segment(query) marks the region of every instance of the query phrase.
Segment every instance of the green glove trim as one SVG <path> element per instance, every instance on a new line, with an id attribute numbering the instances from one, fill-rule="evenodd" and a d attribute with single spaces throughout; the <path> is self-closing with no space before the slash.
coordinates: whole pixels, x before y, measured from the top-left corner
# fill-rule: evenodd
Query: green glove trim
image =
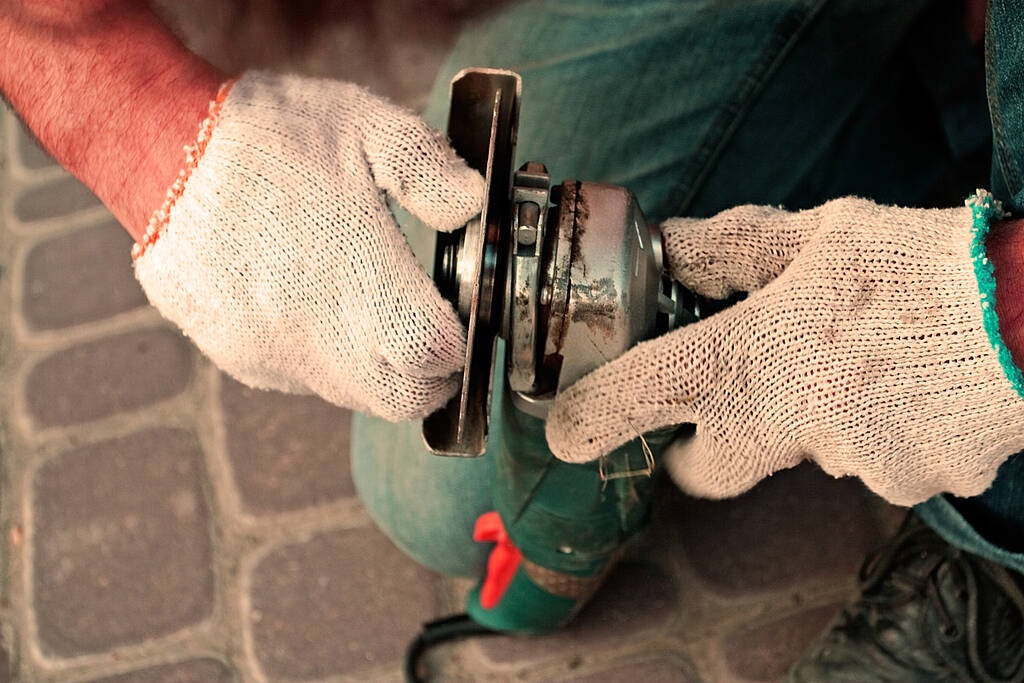
<path id="1" fill-rule="evenodd" d="M 1010 351 L 1003 341 L 999 331 L 999 323 L 995 307 L 995 294 L 996 284 L 993 265 L 986 253 L 986 240 L 993 220 L 997 220 L 1005 216 L 1001 203 L 986 190 L 978 189 L 964 203 L 972 210 L 972 235 L 971 254 L 978 284 L 985 329 L 991 344 L 1010 383 L 1020 396 L 1024 399 L 1024 373 L 1015 365 Z"/>

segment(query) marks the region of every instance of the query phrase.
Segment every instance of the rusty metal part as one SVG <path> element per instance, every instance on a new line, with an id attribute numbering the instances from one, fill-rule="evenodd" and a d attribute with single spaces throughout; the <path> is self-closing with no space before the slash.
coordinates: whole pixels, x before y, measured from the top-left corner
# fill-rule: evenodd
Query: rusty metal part
<path id="1" fill-rule="evenodd" d="M 511 264 L 509 271 L 509 312 L 506 321 L 504 337 L 508 340 L 507 380 L 511 391 L 533 394 L 536 390 L 538 379 L 539 334 L 542 324 L 541 297 L 541 278 L 545 245 L 547 241 L 547 222 L 550 186 L 550 177 L 542 164 L 532 162 L 523 166 L 514 176 L 512 193 L 513 213 Z"/>
<path id="2" fill-rule="evenodd" d="M 543 353 L 539 360 L 533 390 L 521 390 L 509 382 L 513 401 L 518 409 L 543 419 L 554 396 L 592 370 L 618 356 L 639 341 L 670 329 L 667 324 L 692 320 L 679 309 L 680 287 L 663 276 L 663 256 L 659 229 L 647 223 L 632 193 L 619 186 L 568 180 L 557 191 L 558 204 L 551 212 L 551 242 L 540 267 L 539 298 L 544 302 L 536 329 Z"/>
<path id="3" fill-rule="evenodd" d="M 653 231 L 644 218 L 633 194 L 624 188 L 594 183 L 579 183 L 576 189 L 567 300 L 563 315 L 564 330 L 559 339 L 562 360 L 556 390 L 561 391 L 598 366 L 622 354 L 637 342 L 654 335 L 663 263 L 653 244 Z"/>

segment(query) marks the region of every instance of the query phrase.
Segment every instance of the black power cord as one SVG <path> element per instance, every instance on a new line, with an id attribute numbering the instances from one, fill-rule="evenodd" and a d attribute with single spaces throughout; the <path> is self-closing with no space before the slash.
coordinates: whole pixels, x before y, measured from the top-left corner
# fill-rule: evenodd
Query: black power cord
<path id="1" fill-rule="evenodd" d="M 496 635 L 502 633 L 481 625 L 476 622 L 465 612 L 425 623 L 421 632 L 410 644 L 406 652 L 405 665 L 405 677 L 406 683 L 426 683 L 427 679 L 420 676 L 420 666 L 423 656 L 434 646 L 463 638 Z"/>

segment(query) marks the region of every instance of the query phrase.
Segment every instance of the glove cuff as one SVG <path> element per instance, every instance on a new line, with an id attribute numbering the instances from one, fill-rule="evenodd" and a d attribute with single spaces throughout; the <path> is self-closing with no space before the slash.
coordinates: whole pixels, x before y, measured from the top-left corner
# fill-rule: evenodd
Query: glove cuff
<path id="1" fill-rule="evenodd" d="M 151 216 L 141 242 L 136 243 L 132 250 L 132 260 L 137 260 L 158 240 L 163 229 L 169 221 L 171 211 L 183 193 L 188 181 L 203 155 L 216 126 L 223 104 L 236 80 L 232 79 L 222 84 L 215 99 L 210 102 L 207 116 L 200 125 L 195 143 L 184 147 L 185 157 L 184 164 L 177 177 L 169 188 L 163 203 Z"/>
<path id="2" fill-rule="evenodd" d="M 971 209 L 972 215 L 971 255 L 978 284 L 984 327 L 990 343 L 1008 380 L 1019 396 L 1024 397 L 1024 374 L 1017 366 L 999 331 L 999 323 L 995 303 L 996 283 L 993 264 L 987 255 L 986 244 L 992 221 L 1008 216 L 1003 210 L 1001 203 L 986 190 L 978 189 L 965 201 L 965 205 Z"/>

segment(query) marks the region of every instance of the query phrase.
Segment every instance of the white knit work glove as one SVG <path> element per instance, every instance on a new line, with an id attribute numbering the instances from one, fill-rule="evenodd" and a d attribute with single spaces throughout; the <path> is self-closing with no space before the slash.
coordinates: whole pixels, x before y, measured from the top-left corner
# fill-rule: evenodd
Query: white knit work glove
<path id="1" fill-rule="evenodd" d="M 484 180 L 453 153 L 444 138 L 416 116 L 348 83 L 249 72 L 215 102 L 186 167 L 136 253 L 136 274 L 151 302 L 221 368 L 250 386 L 319 395 L 331 402 L 393 420 L 421 417 L 442 405 L 454 393 L 465 352 L 465 332 L 457 316 L 418 263 L 386 204 L 386 193 L 435 230 L 453 231 L 481 210 Z"/>
<path id="2" fill-rule="evenodd" d="M 558 456 L 572 462 L 591 460 L 644 432 L 682 423 L 697 424 L 694 438 L 671 445 L 664 461 L 679 486 L 694 494 L 714 498 L 738 495 L 772 473 L 811 458 L 833 476 L 857 475 L 875 492 L 896 504 L 911 505 L 943 491 L 967 497 L 984 491 L 1005 458 L 1024 447 L 1022 377 L 999 338 L 994 308 L 994 280 L 983 249 L 989 216 L 997 210 L 988 194 L 980 191 L 965 209 L 929 210 L 885 207 L 860 199 L 838 199 L 813 210 L 791 213 L 768 207 L 741 206 L 706 220 L 674 219 L 662 226 L 671 274 L 700 295 L 721 298 L 736 291 L 753 292 L 746 300 L 706 320 L 641 344 L 580 380 L 558 398 L 547 424 L 548 443 Z"/>

